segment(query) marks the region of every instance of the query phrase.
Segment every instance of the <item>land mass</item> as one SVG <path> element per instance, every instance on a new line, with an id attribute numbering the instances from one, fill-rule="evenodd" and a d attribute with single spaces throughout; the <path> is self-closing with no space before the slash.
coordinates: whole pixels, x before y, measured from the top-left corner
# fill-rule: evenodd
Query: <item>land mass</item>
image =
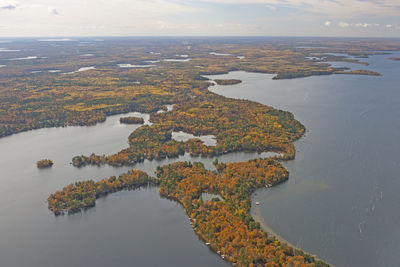
<path id="1" fill-rule="evenodd" d="M 109 164 L 114 166 L 129 165 L 147 159 L 155 159 L 180 155 L 186 151 L 193 155 L 218 155 L 235 151 L 278 151 L 283 156 L 235 163 L 214 162 L 217 171 L 207 171 L 201 163 L 178 162 L 157 168 L 157 178 L 153 178 L 142 172 L 134 170 L 117 178 L 111 177 L 96 183 L 92 180 L 72 184 L 53 194 L 48 198 L 49 209 L 56 214 L 77 212 L 95 205 L 95 199 L 109 193 L 151 184 L 159 186 L 161 196 L 175 200 L 182 204 L 190 218 L 195 232 L 214 251 L 233 264 L 240 266 L 274 266 L 278 265 L 329 266 L 309 254 L 283 243 L 261 230 L 260 225 L 250 216 L 251 195 L 256 189 L 281 183 L 288 179 L 289 174 L 278 161 L 282 159 L 292 159 L 296 155 L 293 142 L 303 135 L 305 128 L 291 113 L 275 109 L 252 101 L 227 98 L 210 92 L 206 89 L 196 91 L 196 95 L 189 100 L 176 103 L 173 110 L 168 112 L 151 114 L 152 125 L 144 125 L 134 131 L 129 137 L 129 147 L 116 154 L 108 156 L 77 156 L 73 158 L 73 165 L 81 167 L 88 164 Z M 217 146 L 205 146 L 197 137 L 181 143 L 170 138 L 172 131 L 184 131 L 198 136 L 212 134 L 216 136 Z M 224 201 L 203 201 L 201 196 L 204 192 L 220 195 Z M 133 174 L 140 174 L 141 180 L 130 178 Z"/>
<path id="2" fill-rule="evenodd" d="M 232 85 L 241 83 L 241 80 L 235 79 L 215 79 L 214 81 L 219 85 Z"/>
<path id="3" fill-rule="evenodd" d="M 37 168 L 41 169 L 45 168 L 49 168 L 49 167 L 53 166 L 54 163 L 52 163 L 54 162 L 48 159 L 45 159 L 37 161 L 36 166 L 37 164 Z"/>
<path id="4" fill-rule="evenodd" d="M 144 123 L 144 119 L 143 118 L 131 116 L 132 117 L 121 117 L 120 119 L 120 123 L 127 124 L 142 124 Z"/>
<path id="5" fill-rule="evenodd" d="M 76 53 L 76 44 L 63 43 L 56 47 L 45 44 L 30 43 L 33 50 L 46 55 L 31 61 L 16 62 L 0 57 L 0 64 L 5 66 L 0 74 L 0 137 L 23 131 L 45 127 L 76 125 L 91 125 L 104 120 L 109 115 L 134 111 L 151 113 L 151 125 L 142 125 L 128 136 L 128 147 L 112 155 L 77 155 L 71 160 L 74 166 L 109 164 L 113 166 L 133 165 L 146 159 L 151 160 L 178 156 L 187 152 L 195 156 L 216 156 L 237 151 L 267 152 L 272 151 L 280 153 L 278 157 L 234 163 L 215 162 L 216 171 L 206 170 L 201 163 L 178 162 L 157 168 L 157 177 L 152 177 L 142 171 L 132 170 L 118 177 L 112 177 L 96 182 L 89 180 L 69 185 L 49 196 L 48 207 L 55 215 L 77 212 L 94 206 L 97 198 L 116 191 L 135 189 L 141 186 L 158 185 L 162 196 L 179 201 L 191 219 L 195 233 L 209 245 L 211 249 L 233 264 L 243 266 L 327 266 L 327 264 L 302 251 L 277 240 L 263 231 L 250 215 L 251 193 L 258 188 L 285 182 L 290 175 L 279 161 L 295 158 L 294 142 L 305 133 L 305 127 L 289 112 L 279 110 L 251 101 L 227 98 L 208 91 L 209 81 L 203 76 L 238 70 L 276 74 L 275 79 L 288 79 L 315 75 L 346 74 L 379 75 L 375 72 L 362 70 L 350 71 L 329 66 L 323 59 L 308 60 L 317 53 L 332 58 L 331 53 L 343 53 L 363 58 L 381 52 L 369 52 L 365 50 L 392 50 L 400 48 L 400 42 L 388 40 L 384 42 L 367 40 L 346 41 L 320 40 L 326 48 L 298 47 L 317 44 L 311 40 L 293 42 L 285 40 L 251 39 L 204 40 L 200 39 L 162 41 L 145 38 L 121 41 L 107 40 L 96 45 L 95 52 L 90 46 L 81 48 L 86 54 L 93 52 L 94 57 L 83 57 Z M 172 133 L 180 131 L 197 136 L 214 135 L 217 142 L 215 146 L 206 146 L 198 137 L 182 142 L 172 139 Z M 201 196 L 204 192 L 222 195 L 223 201 L 203 201 Z M 171 112 L 156 113 L 161 109 L 165 111 L 165 104 L 176 104 Z M 219 80 L 220 84 L 236 84 L 240 80 Z M 187 55 L 186 59 L 176 59 L 177 55 Z M 353 60 L 339 57 L 341 61 Z M 137 119 L 125 118 L 128 122 Z M 220 51 L 213 54 L 209 51 Z"/>
<path id="6" fill-rule="evenodd" d="M 83 54 L 77 53 L 75 42 L 63 42 L 54 46 L 50 43 L 26 40 L 12 43 L 16 52 L 2 53 L 0 59 L 1 70 L 0 75 L 0 137 L 24 131 L 48 127 L 57 127 L 73 125 L 91 125 L 105 120 L 106 116 L 134 111 L 145 112 L 155 112 L 165 105 L 189 100 L 197 91 L 208 87 L 208 82 L 202 75 L 224 73 L 237 70 L 276 74 L 275 79 L 285 79 L 339 73 L 344 73 L 340 69 L 324 64 L 324 60 L 308 60 L 317 54 L 333 57 L 330 53 L 344 53 L 361 58 L 384 53 L 375 50 L 399 50 L 400 42 L 393 40 L 364 40 L 292 39 L 235 38 L 227 40 L 194 38 L 183 41 L 176 39 L 160 40 L 156 38 L 128 39 L 121 41 L 111 38 L 92 46 L 93 41 L 83 39 L 80 45 Z M 181 54 L 189 55 L 184 61 L 170 60 Z M 229 54 L 232 56 L 219 56 L 208 53 L 219 50 L 221 54 Z M 354 72 L 351 74 L 376 75 L 372 72 Z M 343 57 L 335 57 L 339 60 L 356 60 Z M 325 48 L 313 47 L 317 43 Z M 40 55 L 32 58 L 31 52 Z M 31 58 L 28 60 L 17 60 L 20 58 Z"/>

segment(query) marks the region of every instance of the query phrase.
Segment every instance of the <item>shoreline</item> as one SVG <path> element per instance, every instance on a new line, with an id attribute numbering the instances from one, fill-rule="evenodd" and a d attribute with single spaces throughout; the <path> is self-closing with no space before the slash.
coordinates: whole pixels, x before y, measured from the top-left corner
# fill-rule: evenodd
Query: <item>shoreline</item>
<path id="1" fill-rule="evenodd" d="M 252 201 L 250 214 L 254 219 L 254 220 L 260 224 L 262 230 L 268 234 L 268 235 L 272 236 L 278 241 L 282 243 L 284 243 L 292 247 L 297 250 L 300 250 L 308 254 L 312 255 L 315 259 L 317 261 L 322 261 L 328 264 L 332 267 L 336 266 L 332 264 L 326 260 L 324 260 L 320 258 L 316 255 L 307 251 L 304 249 L 294 245 L 294 244 L 290 242 L 280 235 L 269 226 L 261 214 L 260 207 L 257 205 L 255 205 L 255 201 L 254 196 L 255 193 L 260 190 L 264 190 L 264 188 L 261 188 L 255 191 L 254 191 L 251 197 L 251 203 Z"/>

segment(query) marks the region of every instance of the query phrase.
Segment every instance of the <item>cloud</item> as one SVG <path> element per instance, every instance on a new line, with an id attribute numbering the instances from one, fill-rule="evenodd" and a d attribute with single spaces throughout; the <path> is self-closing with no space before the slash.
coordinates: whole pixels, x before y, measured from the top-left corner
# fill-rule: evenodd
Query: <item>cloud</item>
<path id="1" fill-rule="evenodd" d="M 275 6 L 267 4 L 266 6 L 269 10 L 276 11 L 277 8 Z"/>
<path id="2" fill-rule="evenodd" d="M 3 10 L 15 10 L 17 7 L 17 3 L 15 2 L 6 1 L 2 1 L 0 0 L 0 9 Z"/>
<path id="3" fill-rule="evenodd" d="M 334 16 L 338 18 L 351 17 L 357 17 L 366 15 L 379 16 L 387 16 L 389 15 L 398 16 L 400 9 L 400 1 L 396 0 L 306 0 L 308 1 L 302 0 L 190 0 L 193 2 L 201 1 L 203 2 L 225 4 L 241 4 L 245 5 L 252 4 L 264 4 L 273 5 L 276 7 L 284 7 L 296 9 L 302 11 L 323 15 L 327 15 Z"/>
<path id="4" fill-rule="evenodd" d="M 351 23 L 342 21 L 338 23 L 338 26 L 342 28 L 354 27 L 361 28 L 379 27 L 381 25 L 377 23 Z"/>
<path id="5" fill-rule="evenodd" d="M 56 8 L 52 7 L 48 7 L 48 9 L 50 13 L 50 14 L 55 15 L 59 15 L 59 13 Z"/>
<path id="6" fill-rule="evenodd" d="M 15 6 L 11 4 L 3 6 L 1 6 L 0 9 L 12 10 L 16 9 L 16 6 Z"/>
<path id="7" fill-rule="evenodd" d="M 0 0 L 0 36 L 65 36 L 88 35 L 228 35 L 286 35 L 331 36 L 393 36 L 400 37 L 400 31 L 397 31 L 396 19 L 400 13 L 400 0 L 116 0 L 110 1 L 100 0 Z M 393 27 L 386 27 L 390 22 Z M 241 16 L 236 15 L 242 10 Z M 379 27 L 374 24 L 380 23 Z"/>
<path id="8" fill-rule="evenodd" d="M 387 23 L 386 28 L 392 28 L 394 26 L 392 24 L 388 24 Z"/>
<path id="9" fill-rule="evenodd" d="M 375 23 L 374 24 L 368 23 L 356 23 L 355 26 L 357 27 L 361 27 L 366 28 L 376 26 L 376 27 L 380 25 Z"/>

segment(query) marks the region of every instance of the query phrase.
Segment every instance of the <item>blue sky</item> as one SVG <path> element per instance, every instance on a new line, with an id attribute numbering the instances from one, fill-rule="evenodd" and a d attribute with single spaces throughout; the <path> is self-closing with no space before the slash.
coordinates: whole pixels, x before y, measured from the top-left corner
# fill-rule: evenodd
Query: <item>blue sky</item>
<path id="1" fill-rule="evenodd" d="M 361 37 L 400 37 L 400 0 L 184 0 L 26 0 L 0 0 L 0 36 L 6 37 L 19 36 L 105 36 L 204 35 L 210 36 L 215 35 L 286 36 L 338 36 Z"/>

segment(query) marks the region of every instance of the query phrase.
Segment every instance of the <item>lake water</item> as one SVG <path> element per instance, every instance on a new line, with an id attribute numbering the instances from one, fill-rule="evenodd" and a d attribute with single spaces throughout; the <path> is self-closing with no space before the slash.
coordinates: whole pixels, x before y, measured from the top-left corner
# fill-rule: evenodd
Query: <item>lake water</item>
<path id="1" fill-rule="evenodd" d="M 272 80 L 273 75 L 238 72 L 222 75 L 208 76 L 221 79 L 242 79 L 242 84 L 227 86 L 214 86 L 209 90 L 231 97 L 249 99 L 292 112 L 307 128 L 305 136 L 296 142 L 296 159 L 284 164 L 290 172 L 289 181 L 271 189 L 261 189 L 252 197 L 260 203 L 259 208 L 266 223 L 281 236 L 293 244 L 337 266 L 400 266 L 400 259 L 398 255 L 400 239 L 400 141 L 400 89 L 399 84 L 400 62 L 391 61 L 386 58 L 400 55 L 397 51 L 392 55 L 377 55 L 364 60 L 371 64 L 367 66 L 356 65 L 364 69 L 370 69 L 382 73 L 383 77 L 348 75 L 338 75 L 320 76 L 288 80 Z"/>
<path id="2" fill-rule="evenodd" d="M 90 179 L 97 180 L 126 172 L 130 167 L 116 168 L 108 166 L 76 168 L 69 164 L 73 156 L 82 154 L 87 155 L 93 152 L 99 154 L 110 154 L 127 147 L 127 139 L 130 133 L 142 125 L 127 125 L 118 123 L 120 117 L 135 116 L 144 118 L 145 124 L 149 124 L 149 115 L 136 112 L 108 117 L 106 121 L 91 127 L 71 127 L 42 129 L 17 134 L 0 139 L 0 181 L 2 185 L 0 189 L 0 266 L 14 267 L 91 266 L 128 266 L 132 264 L 136 266 L 230 266 L 196 237 L 191 227 L 187 216 L 180 204 L 160 197 L 156 188 L 119 192 L 97 200 L 96 206 L 82 213 L 72 215 L 55 217 L 47 208 L 46 198 L 52 193 L 73 182 Z M 208 169 L 215 169 L 212 162 L 216 158 L 194 158 L 187 154 L 178 157 L 157 161 L 145 161 L 134 166 L 152 175 L 158 166 L 178 161 L 202 161 Z M 218 158 L 225 162 L 233 162 L 274 155 L 274 153 L 232 153 Z M 45 158 L 52 159 L 55 163 L 52 168 L 40 170 L 36 168 L 36 161 Z M 174 105 L 167 105 L 169 111 Z"/>
<path id="3" fill-rule="evenodd" d="M 194 138 L 200 139 L 203 143 L 204 145 L 209 146 L 216 146 L 217 144 L 217 142 L 214 135 L 195 136 L 191 134 L 181 131 L 179 132 L 172 132 L 172 136 L 171 138 L 177 141 L 181 141 L 185 142 L 191 139 L 196 139 Z"/>

